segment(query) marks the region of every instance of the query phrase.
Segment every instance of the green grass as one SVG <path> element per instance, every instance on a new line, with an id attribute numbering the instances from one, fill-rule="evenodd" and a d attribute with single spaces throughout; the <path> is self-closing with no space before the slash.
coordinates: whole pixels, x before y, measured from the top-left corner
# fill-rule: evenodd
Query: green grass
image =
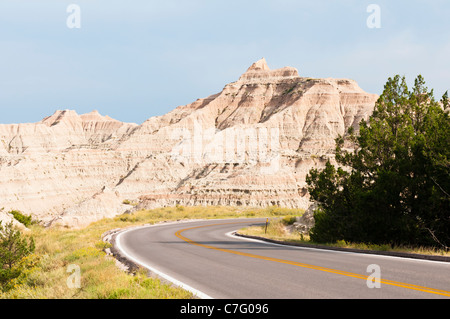
<path id="1" fill-rule="evenodd" d="M 210 219 L 268 217 L 270 222 L 266 231 L 265 227 L 251 227 L 240 230 L 240 233 L 279 240 L 313 244 L 308 237 L 287 231 L 287 227 L 293 223 L 294 217 L 303 214 L 303 210 L 296 210 L 274 207 L 261 209 L 226 207 L 190 207 L 179 206 L 142 211 L 101 220 L 81 229 L 53 228 L 45 228 L 37 224 L 30 224 L 30 231 L 23 235 L 31 235 L 35 239 L 36 247 L 35 253 L 27 257 L 26 263 L 30 266 L 25 273 L 9 285 L 12 289 L 6 292 L 0 292 L 0 298 L 55 299 L 183 299 L 195 298 L 192 294 L 182 289 L 148 276 L 146 270 L 140 269 L 132 274 L 122 271 L 116 264 L 116 260 L 103 251 L 111 245 L 102 241 L 102 235 L 112 229 L 188 219 Z M 396 247 L 340 242 L 328 245 L 341 247 L 409 252 L 423 254 L 450 255 L 442 251 L 418 247 Z M 71 274 L 67 272 L 69 265 L 79 265 L 81 272 L 81 288 L 68 288 L 67 280 Z"/>
<path id="2" fill-rule="evenodd" d="M 109 230 L 134 226 L 187 219 L 217 219 L 226 218 L 273 217 L 299 214 L 303 211 L 272 207 L 261 209 L 226 207 L 190 207 L 179 206 L 175 207 L 146 210 L 102 220 L 91 224 L 87 227 L 80 229 L 54 228 L 45 228 L 36 224 L 30 224 L 30 231 L 25 234 L 34 237 L 36 245 L 35 253 L 27 258 L 33 260 L 29 264 L 34 266 L 27 269 L 26 273 L 9 286 L 14 287 L 6 292 L 0 292 L 0 298 L 55 299 L 166 299 L 172 298 L 181 299 L 194 298 L 192 294 L 180 288 L 161 282 L 158 278 L 148 277 L 146 271 L 141 269 L 132 274 L 122 271 L 116 264 L 116 260 L 103 251 L 111 245 L 102 241 L 102 235 Z M 67 281 L 71 273 L 67 272 L 69 266 L 74 264 L 80 267 L 81 281 L 81 288 L 69 288 Z"/>
<path id="3" fill-rule="evenodd" d="M 399 252 L 419 254 L 443 256 L 450 256 L 450 253 L 442 249 L 425 247 L 400 246 L 382 245 L 362 243 L 355 243 L 347 242 L 342 240 L 334 243 L 315 243 L 311 241 L 308 235 L 302 235 L 296 232 L 290 232 L 287 227 L 293 223 L 291 216 L 286 216 L 283 218 L 276 218 L 272 220 L 271 219 L 266 231 L 265 226 L 254 226 L 242 229 L 239 232 L 240 234 L 260 237 L 280 241 L 295 243 L 326 246 L 333 247 L 348 248 L 365 250 L 384 251 Z"/>

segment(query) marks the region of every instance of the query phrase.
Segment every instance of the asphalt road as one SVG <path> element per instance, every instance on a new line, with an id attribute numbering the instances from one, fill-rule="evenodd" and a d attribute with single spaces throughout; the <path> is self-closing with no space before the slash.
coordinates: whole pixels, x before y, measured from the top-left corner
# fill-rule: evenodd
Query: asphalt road
<path id="1" fill-rule="evenodd" d="M 116 247 L 130 259 L 146 267 L 158 275 L 197 294 L 200 298 L 265 299 L 352 299 L 369 298 L 374 299 L 445 298 L 450 299 L 450 263 L 403 258 L 276 245 L 232 236 L 231 232 L 252 224 L 262 223 L 266 219 L 233 219 L 170 223 L 144 227 L 122 232 L 116 238 Z M 379 281 L 367 279 L 378 274 L 382 275 Z"/>

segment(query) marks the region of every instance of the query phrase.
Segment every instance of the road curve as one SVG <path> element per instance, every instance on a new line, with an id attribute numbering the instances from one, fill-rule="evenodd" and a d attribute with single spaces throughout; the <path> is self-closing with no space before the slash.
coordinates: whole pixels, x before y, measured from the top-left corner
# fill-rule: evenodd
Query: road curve
<path id="1" fill-rule="evenodd" d="M 116 248 L 128 258 L 166 279 L 193 292 L 202 298 L 237 299 L 352 299 L 369 298 L 373 299 L 450 298 L 450 263 L 326 250 L 279 245 L 232 236 L 232 232 L 248 225 L 264 223 L 265 219 L 226 219 L 163 224 L 141 227 L 125 231 L 118 234 L 115 241 Z M 368 281 L 368 276 L 381 275 L 379 281 Z"/>

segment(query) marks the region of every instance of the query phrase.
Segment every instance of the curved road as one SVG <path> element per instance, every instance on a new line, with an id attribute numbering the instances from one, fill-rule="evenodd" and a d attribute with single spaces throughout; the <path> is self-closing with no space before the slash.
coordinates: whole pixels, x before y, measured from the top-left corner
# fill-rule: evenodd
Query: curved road
<path id="1" fill-rule="evenodd" d="M 232 232 L 248 225 L 264 223 L 265 219 L 230 219 L 158 224 L 153 226 L 146 226 L 122 232 L 116 237 L 116 247 L 128 258 L 146 267 L 155 273 L 195 293 L 201 298 L 266 299 L 296 299 L 307 298 L 324 299 L 347 298 L 351 299 L 364 298 L 380 298 L 384 299 L 399 298 L 450 298 L 450 263 L 403 258 L 296 247 L 279 245 L 232 236 Z M 381 274 L 379 281 L 368 281 L 368 276 Z"/>

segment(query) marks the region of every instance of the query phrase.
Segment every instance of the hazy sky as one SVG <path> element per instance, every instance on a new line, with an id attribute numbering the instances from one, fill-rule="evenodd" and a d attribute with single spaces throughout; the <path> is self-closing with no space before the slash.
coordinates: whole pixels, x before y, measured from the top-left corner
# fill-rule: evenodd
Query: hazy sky
<path id="1" fill-rule="evenodd" d="M 0 123 L 36 122 L 58 109 L 72 109 L 81 114 L 94 110 L 122 121 L 141 123 L 151 116 L 162 115 L 177 107 L 221 91 L 225 84 L 236 80 L 254 62 L 264 56 L 272 69 L 287 66 L 297 67 L 301 76 L 352 78 L 367 92 L 381 94 L 387 78 L 396 74 L 405 75 L 410 84 L 419 73 L 423 75 L 429 88 L 434 88 L 436 97 L 440 98 L 450 86 L 450 0 L 398 0 L 394 1 L 332 0 L 303 1 L 297 0 L 258 1 L 174 0 L 155 1 L 143 0 L 124 1 L 104 0 L 0 0 Z M 80 28 L 68 28 L 67 17 L 74 17 L 66 10 L 71 3 L 80 7 Z M 379 5 L 381 28 L 368 28 L 367 19 L 375 12 L 366 12 L 370 4 Z"/>

